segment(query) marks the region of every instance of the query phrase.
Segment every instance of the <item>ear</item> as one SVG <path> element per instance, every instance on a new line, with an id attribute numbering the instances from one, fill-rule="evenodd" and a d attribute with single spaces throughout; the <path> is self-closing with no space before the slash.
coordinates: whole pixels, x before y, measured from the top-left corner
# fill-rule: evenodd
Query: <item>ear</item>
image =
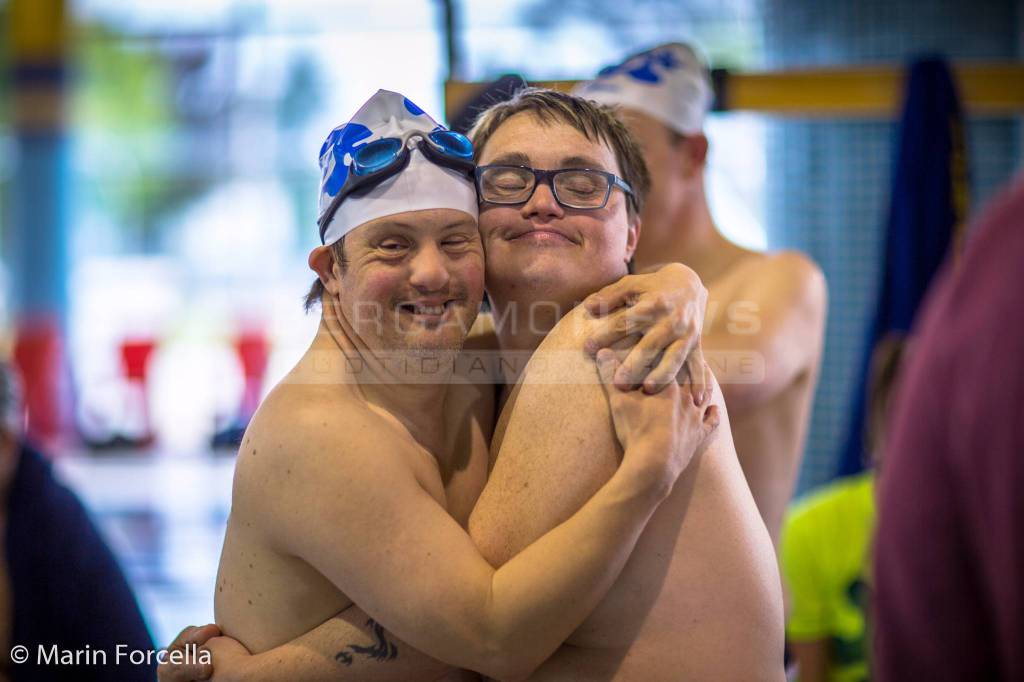
<path id="1" fill-rule="evenodd" d="M 627 236 L 626 251 L 624 261 L 627 264 L 633 257 L 637 248 L 641 229 L 641 220 L 638 214 L 634 219 L 630 221 L 627 227 Z"/>
<path id="2" fill-rule="evenodd" d="M 335 267 L 335 261 L 329 246 L 320 246 L 313 249 L 310 253 L 308 259 L 308 266 L 315 272 L 319 278 L 326 291 L 334 295 L 338 294 L 340 290 L 339 272 Z"/>
<path id="3" fill-rule="evenodd" d="M 700 133 L 686 136 L 683 141 L 683 150 L 687 161 L 686 165 L 687 175 L 702 174 L 704 170 L 707 159 L 708 149 L 708 140 L 704 134 Z"/>

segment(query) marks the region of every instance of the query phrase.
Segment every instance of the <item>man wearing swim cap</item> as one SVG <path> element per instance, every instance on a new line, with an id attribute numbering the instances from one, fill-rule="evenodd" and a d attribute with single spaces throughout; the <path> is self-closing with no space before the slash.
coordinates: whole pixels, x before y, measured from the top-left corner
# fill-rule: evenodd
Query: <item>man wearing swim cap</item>
<path id="1" fill-rule="evenodd" d="M 709 290 L 708 313 L 703 329 L 704 346 L 728 404 L 733 435 L 744 473 L 776 547 L 781 522 L 798 475 L 822 350 L 827 294 L 824 276 L 812 261 L 799 252 L 756 253 L 732 243 L 717 229 L 709 210 L 703 181 L 709 143 L 703 133 L 703 123 L 713 96 L 707 69 L 690 46 L 672 42 L 628 58 L 622 64 L 604 69 L 597 78 L 576 88 L 577 95 L 617 108 L 640 144 L 651 173 L 651 191 L 643 216 L 643 230 L 635 258 L 640 269 L 667 262 L 681 262 L 695 270 Z"/>
<path id="2" fill-rule="evenodd" d="M 399 94 L 381 91 L 327 141 L 321 160 L 324 179 L 320 227 L 324 243 L 309 258 L 323 288 L 320 332 L 303 358 L 260 406 L 240 449 L 216 596 L 217 624 L 251 651 L 269 653 L 249 658 L 249 666 L 271 665 L 274 679 L 307 679 L 323 670 L 352 679 L 434 679 L 449 668 L 417 652 L 502 679 L 522 677 L 534 670 L 580 625 L 614 583 L 647 522 L 717 422 L 717 407 L 692 398 L 673 382 L 657 395 L 611 390 L 607 400 L 599 384 L 611 383 L 616 363 L 602 354 L 597 369 L 586 355 L 587 382 L 601 400 L 600 417 L 607 423 L 610 400 L 616 431 L 606 424 L 611 446 L 623 445 L 622 463 L 582 506 L 494 570 L 464 528 L 487 476 L 487 452 L 494 404 L 492 386 L 454 385 L 449 367 L 475 317 L 483 290 L 483 252 L 475 221 L 477 206 L 465 147 Z M 342 612 L 330 625 L 334 638 L 286 644 Z M 252 673 L 220 669 L 237 645 L 222 639 L 217 650 L 218 672 L 254 680 Z M 174 647 L 210 636 L 208 628 L 184 632 Z"/>

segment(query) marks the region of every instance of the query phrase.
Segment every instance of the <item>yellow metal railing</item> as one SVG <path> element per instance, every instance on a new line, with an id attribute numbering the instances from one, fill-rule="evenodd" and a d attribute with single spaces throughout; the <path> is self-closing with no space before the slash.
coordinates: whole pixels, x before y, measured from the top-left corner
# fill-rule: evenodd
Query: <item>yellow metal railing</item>
<path id="1" fill-rule="evenodd" d="M 715 77 L 717 109 L 727 111 L 749 111 L 772 115 L 811 117 L 847 117 L 888 118 L 897 115 L 901 104 L 906 68 L 895 65 L 826 68 L 775 72 L 719 72 Z M 1024 62 L 963 62 L 952 66 L 967 115 L 1006 116 L 1024 114 Z M 486 84 L 448 80 L 445 85 L 446 114 L 449 119 Z M 544 81 L 531 84 L 562 90 L 570 90 L 578 81 Z"/>

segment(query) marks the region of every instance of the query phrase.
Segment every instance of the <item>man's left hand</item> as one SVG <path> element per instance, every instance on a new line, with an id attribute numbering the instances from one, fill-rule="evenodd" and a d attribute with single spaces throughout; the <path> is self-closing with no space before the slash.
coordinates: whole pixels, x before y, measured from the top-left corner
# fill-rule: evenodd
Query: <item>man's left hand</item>
<path id="1" fill-rule="evenodd" d="M 210 652 L 215 663 L 214 672 L 209 682 L 228 682 L 232 680 L 248 679 L 244 672 L 246 663 L 252 659 L 252 654 L 237 640 L 224 636 L 209 639 L 202 648 Z"/>
<path id="2" fill-rule="evenodd" d="M 197 660 L 187 660 L 180 656 L 176 658 L 171 656 L 172 652 L 186 652 L 190 650 L 195 651 L 197 647 L 202 647 L 212 638 L 220 635 L 220 630 L 214 623 L 199 627 L 191 626 L 184 628 L 167 648 L 167 656 L 159 665 L 157 671 L 158 682 L 192 682 L 198 680 L 208 680 L 213 671 L 212 665 L 201 663 Z"/>
<path id="3" fill-rule="evenodd" d="M 632 335 L 641 335 L 615 374 L 615 386 L 621 390 L 631 390 L 642 384 L 646 393 L 658 392 L 675 379 L 677 375 L 685 366 L 695 404 L 702 404 L 707 389 L 701 340 L 708 292 L 694 270 L 674 262 L 648 274 L 628 275 L 583 300 L 583 307 L 597 320 L 585 343 L 585 348 L 591 355 Z"/>

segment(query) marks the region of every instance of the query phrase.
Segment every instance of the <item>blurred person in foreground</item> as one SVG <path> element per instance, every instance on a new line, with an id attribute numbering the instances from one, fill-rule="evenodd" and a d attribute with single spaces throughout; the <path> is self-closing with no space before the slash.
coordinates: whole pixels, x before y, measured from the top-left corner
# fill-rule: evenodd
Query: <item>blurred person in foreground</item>
<path id="1" fill-rule="evenodd" d="M 0 362 L 0 536 L 0 669 L 0 679 L 10 682 L 60 680 L 123 682 L 153 680 L 156 667 L 153 643 L 134 597 L 117 562 L 74 493 L 57 481 L 48 461 L 22 439 L 22 409 L 18 377 L 6 362 Z M 149 661 L 140 665 L 116 658 L 119 644 L 125 652 L 141 651 Z M 16 664 L 9 657 L 14 646 L 26 646 L 29 656 L 26 663 Z M 69 651 L 75 663 L 65 663 Z"/>
<path id="2" fill-rule="evenodd" d="M 730 242 L 716 226 L 706 198 L 705 179 L 709 145 L 702 127 L 714 97 L 707 69 L 692 47 L 672 42 L 628 58 L 623 63 L 603 69 L 596 79 L 576 87 L 576 95 L 615 107 L 642 148 L 651 177 L 651 188 L 642 216 L 643 227 L 636 253 L 636 265 L 642 270 L 656 264 L 679 261 L 693 269 L 708 289 L 707 315 L 703 327 L 703 345 L 729 408 L 732 432 L 743 471 L 776 548 L 783 515 L 792 495 L 800 465 L 821 358 L 828 291 L 821 270 L 806 256 L 796 251 L 754 252 Z"/>
<path id="3" fill-rule="evenodd" d="M 904 340 L 894 334 L 880 340 L 873 351 L 870 371 L 865 430 L 871 468 L 860 474 L 833 481 L 792 506 L 783 527 L 780 556 L 788 599 L 786 635 L 794 656 L 800 682 L 857 682 L 869 678 L 869 605 L 871 549 L 875 520 L 875 483 L 884 459 L 882 448 L 891 401 L 904 351 Z"/>
<path id="4" fill-rule="evenodd" d="M 593 555 L 594 543 L 612 530 L 602 525 L 587 542 L 559 541 L 630 468 L 615 435 L 634 448 L 620 430 L 624 398 L 642 408 L 664 381 L 671 388 L 689 350 L 675 324 L 659 325 L 666 292 L 688 299 L 701 295 L 684 281 L 668 285 L 664 275 L 626 276 L 638 232 L 646 175 L 642 159 L 627 131 L 609 111 L 561 92 L 526 91 L 486 112 L 474 130 L 482 244 L 487 254 L 486 286 L 494 309 L 493 328 L 475 341 L 500 349 L 503 358 L 529 357 L 525 368 L 511 369 L 494 391 L 482 391 L 470 402 L 498 418 L 489 465 L 484 461 L 477 483 L 448 511 L 464 527 L 486 563 L 480 571 L 515 576 L 546 547 L 566 566 Z M 736 459 L 720 392 L 709 371 L 705 401 L 715 404 L 725 425 L 707 438 L 636 539 L 635 550 L 610 583 L 602 600 L 581 604 L 576 596 L 589 586 L 568 584 L 564 569 L 538 576 L 542 592 L 518 594 L 518 613 L 541 597 L 564 621 L 586 606 L 582 625 L 559 632 L 561 647 L 537 647 L 551 632 L 547 625 L 527 638 L 481 649 L 471 642 L 510 632 L 486 627 L 477 619 L 445 620 L 441 610 L 422 605 L 415 586 L 429 590 L 442 604 L 457 593 L 443 586 L 456 572 L 450 555 L 420 552 L 367 608 L 383 614 L 368 639 L 357 627 L 368 617 L 353 607 L 304 636 L 253 657 L 231 640 L 211 639 L 216 679 L 431 679 L 431 668 L 395 666 L 425 653 L 505 679 L 562 680 L 782 679 L 782 623 L 780 581 L 768 537 Z M 643 364 L 598 353 L 601 386 L 585 344 L 606 325 L 616 326 L 627 343 L 666 345 L 663 364 L 633 375 Z M 389 539 L 396 534 L 406 543 L 419 534 L 389 514 L 373 515 L 368 507 L 358 521 L 399 559 L 406 552 Z M 625 303 L 610 315 L 594 316 L 580 300 L 608 285 Z M 691 314 L 680 327 L 698 337 L 703 307 L 684 304 Z M 330 534 L 337 515 L 317 515 L 306 523 Z M 333 599 L 304 618 L 311 623 L 346 602 Z M 323 306 L 332 310 L 345 290 L 332 282 Z M 367 651 L 385 661 L 355 671 L 351 660 L 363 661 Z M 186 630 L 178 642 L 206 640 L 209 631 Z M 299 603 L 287 602 L 277 611 L 291 618 L 302 614 Z M 643 386 L 643 391 L 623 391 L 607 385 L 615 382 Z M 665 428 L 654 420 L 643 430 L 648 438 Z M 188 679 L 189 670 L 177 669 L 162 679 Z M 533 320 L 512 324 L 509 317 L 529 312 Z M 481 421 L 481 434 L 488 436 L 494 417 Z"/>
<path id="5" fill-rule="evenodd" d="M 1024 377 L 1024 306 L 1020 293 L 1020 271 L 1024 258 L 1024 177 L 1018 176 L 1012 187 L 996 198 L 977 220 L 961 257 L 946 263 L 926 301 L 916 332 L 913 353 L 905 368 L 895 400 L 879 492 L 879 517 L 874 560 L 874 674 L 882 682 L 910 680 L 1024 680 Z"/>

